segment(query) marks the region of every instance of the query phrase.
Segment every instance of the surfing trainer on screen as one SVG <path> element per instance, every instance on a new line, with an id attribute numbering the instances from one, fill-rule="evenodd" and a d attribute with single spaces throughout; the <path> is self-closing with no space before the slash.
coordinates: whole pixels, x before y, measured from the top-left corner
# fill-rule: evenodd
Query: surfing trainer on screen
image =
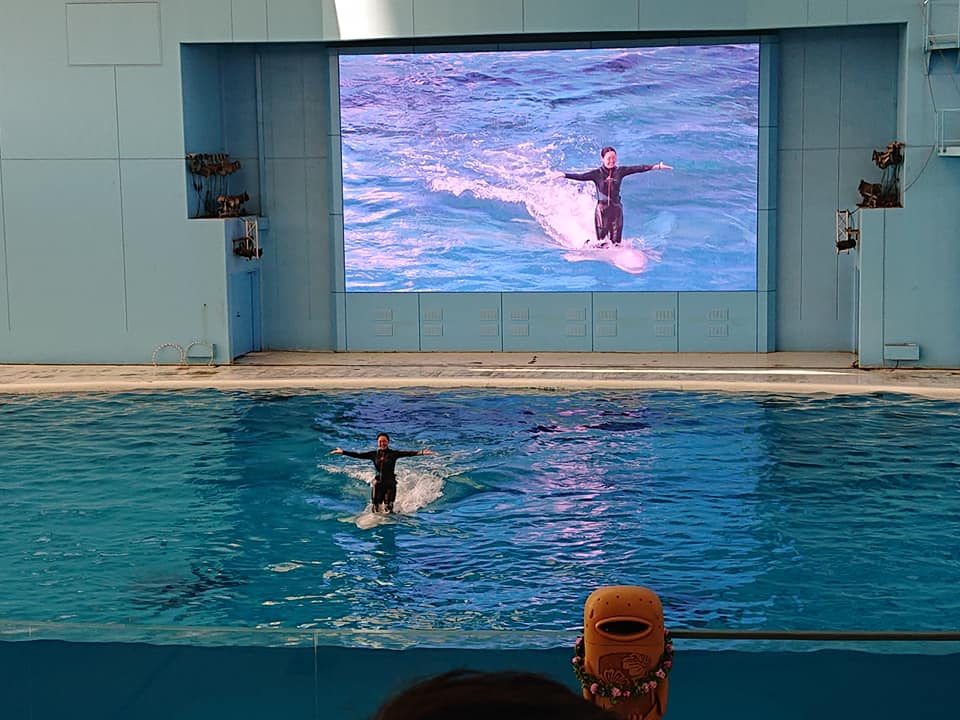
<path id="1" fill-rule="evenodd" d="M 596 239 L 599 245 L 603 246 L 608 242 L 615 246 L 620 245 L 623 231 L 623 212 L 620 191 L 622 180 L 629 175 L 656 170 L 669 170 L 673 167 L 662 162 L 651 165 L 639 165 L 617 166 L 617 152 L 613 147 L 607 146 L 602 149 L 600 154 L 602 163 L 600 167 L 584 173 L 562 173 L 563 177 L 570 180 L 594 182 L 597 194 L 597 203 L 595 214 Z"/>
<path id="2" fill-rule="evenodd" d="M 380 433 L 377 437 L 377 450 L 364 452 L 348 451 L 338 447 L 330 452 L 334 454 L 342 454 L 353 458 L 373 460 L 376 471 L 371 493 L 373 512 L 381 512 L 392 513 L 396 497 L 397 485 L 395 466 L 398 459 L 404 457 L 436 454 L 432 450 L 425 448 L 418 450 L 395 450 L 389 447 L 389 436 L 385 433 Z"/>

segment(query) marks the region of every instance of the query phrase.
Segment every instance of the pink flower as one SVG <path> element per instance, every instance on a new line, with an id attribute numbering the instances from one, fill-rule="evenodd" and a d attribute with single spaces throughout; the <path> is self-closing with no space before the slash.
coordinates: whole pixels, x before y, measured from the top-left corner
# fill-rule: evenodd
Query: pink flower
<path id="1" fill-rule="evenodd" d="M 665 679 L 666 678 L 666 674 L 663 669 L 656 671 L 656 676 L 661 679 Z"/>
<path id="2" fill-rule="evenodd" d="M 614 697 L 619 697 L 621 694 L 621 690 L 617 687 L 613 687 L 611 691 L 611 695 Z"/>
<path id="3" fill-rule="evenodd" d="M 663 667 L 667 669 L 668 669 L 672 667 L 672 661 L 668 660 L 663 662 Z"/>
<path id="4" fill-rule="evenodd" d="M 649 684 L 649 686 L 651 690 L 656 688 L 657 686 L 657 682 L 655 681 L 650 681 Z"/>
<path id="5" fill-rule="evenodd" d="M 628 690 L 626 691 L 624 691 L 623 696 L 624 698 L 628 698 L 631 696 L 631 692 Z"/>
<path id="6" fill-rule="evenodd" d="M 591 684 L 591 685 L 589 689 L 592 694 L 596 694 L 598 690 L 598 684 L 596 683 Z"/>
<path id="7" fill-rule="evenodd" d="M 580 658 L 576 656 L 575 655 L 572 659 L 571 657 L 571 661 L 574 665 L 579 664 L 580 660 Z"/>
<path id="8" fill-rule="evenodd" d="M 582 646 L 584 641 L 582 637 L 578 637 L 574 646 L 578 648 Z"/>
<path id="9" fill-rule="evenodd" d="M 649 688 L 649 683 L 643 683 L 641 687 L 643 692 L 645 693 L 649 691 L 650 687 Z"/>

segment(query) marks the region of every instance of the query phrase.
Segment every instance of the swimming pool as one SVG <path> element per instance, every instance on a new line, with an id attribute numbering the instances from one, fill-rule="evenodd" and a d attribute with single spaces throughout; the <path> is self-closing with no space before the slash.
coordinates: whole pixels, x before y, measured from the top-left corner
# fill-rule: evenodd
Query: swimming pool
<path id="1" fill-rule="evenodd" d="M 671 628 L 890 630 L 951 630 L 960 625 L 960 439 L 960 404 L 899 396 L 814 397 L 666 392 L 548 392 L 408 391 L 361 393 L 199 392 L 6 396 L 0 402 L 0 515 L 5 531 L 0 539 L 0 617 L 5 620 L 337 630 L 348 645 L 365 630 L 480 633 L 491 646 L 558 647 L 580 627 L 583 599 L 594 586 L 614 583 L 647 585 L 660 593 Z M 355 522 L 367 501 L 373 464 L 329 454 L 330 448 L 370 449 L 377 431 L 390 432 L 394 448 L 432 447 L 438 455 L 400 460 L 399 514 L 385 523 L 363 530 Z"/>

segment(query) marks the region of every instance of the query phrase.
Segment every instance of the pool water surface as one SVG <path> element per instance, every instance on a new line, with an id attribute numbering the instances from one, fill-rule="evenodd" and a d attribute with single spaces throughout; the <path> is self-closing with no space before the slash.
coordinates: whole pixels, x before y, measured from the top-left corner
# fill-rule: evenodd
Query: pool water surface
<path id="1" fill-rule="evenodd" d="M 84 623 L 359 630 L 574 631 L 580 627 L 584 597 L 599 584 L 649 585 L 661 596 L 670 627 L 727 629 L 946 630 L 960 625 L 960 403 L 889 395 L 834 397 L 671 392 L 411 391 L 357 393 L 227 392 L 207 391 L 0 397 L 0 615 L 0 619 Z M 433 448 L 437 455 L 400 459 L 397 514 L 371 524 L 366 513 L 373 463 L 329 453 L 335 447 L 369 451 L 383 430 L 397 449 Z"/>

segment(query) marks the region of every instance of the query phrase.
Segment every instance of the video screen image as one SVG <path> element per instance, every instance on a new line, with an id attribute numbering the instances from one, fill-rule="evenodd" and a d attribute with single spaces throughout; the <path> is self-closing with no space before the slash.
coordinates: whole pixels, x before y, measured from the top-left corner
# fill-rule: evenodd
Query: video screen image
<path id="1" fill-rule="evenodd" d="M 370 292 L 744 291 L 756 290 L 759 45 L 753 43 L 606 49 L 343 55 L 339 60 L 346 291 Z"/>

